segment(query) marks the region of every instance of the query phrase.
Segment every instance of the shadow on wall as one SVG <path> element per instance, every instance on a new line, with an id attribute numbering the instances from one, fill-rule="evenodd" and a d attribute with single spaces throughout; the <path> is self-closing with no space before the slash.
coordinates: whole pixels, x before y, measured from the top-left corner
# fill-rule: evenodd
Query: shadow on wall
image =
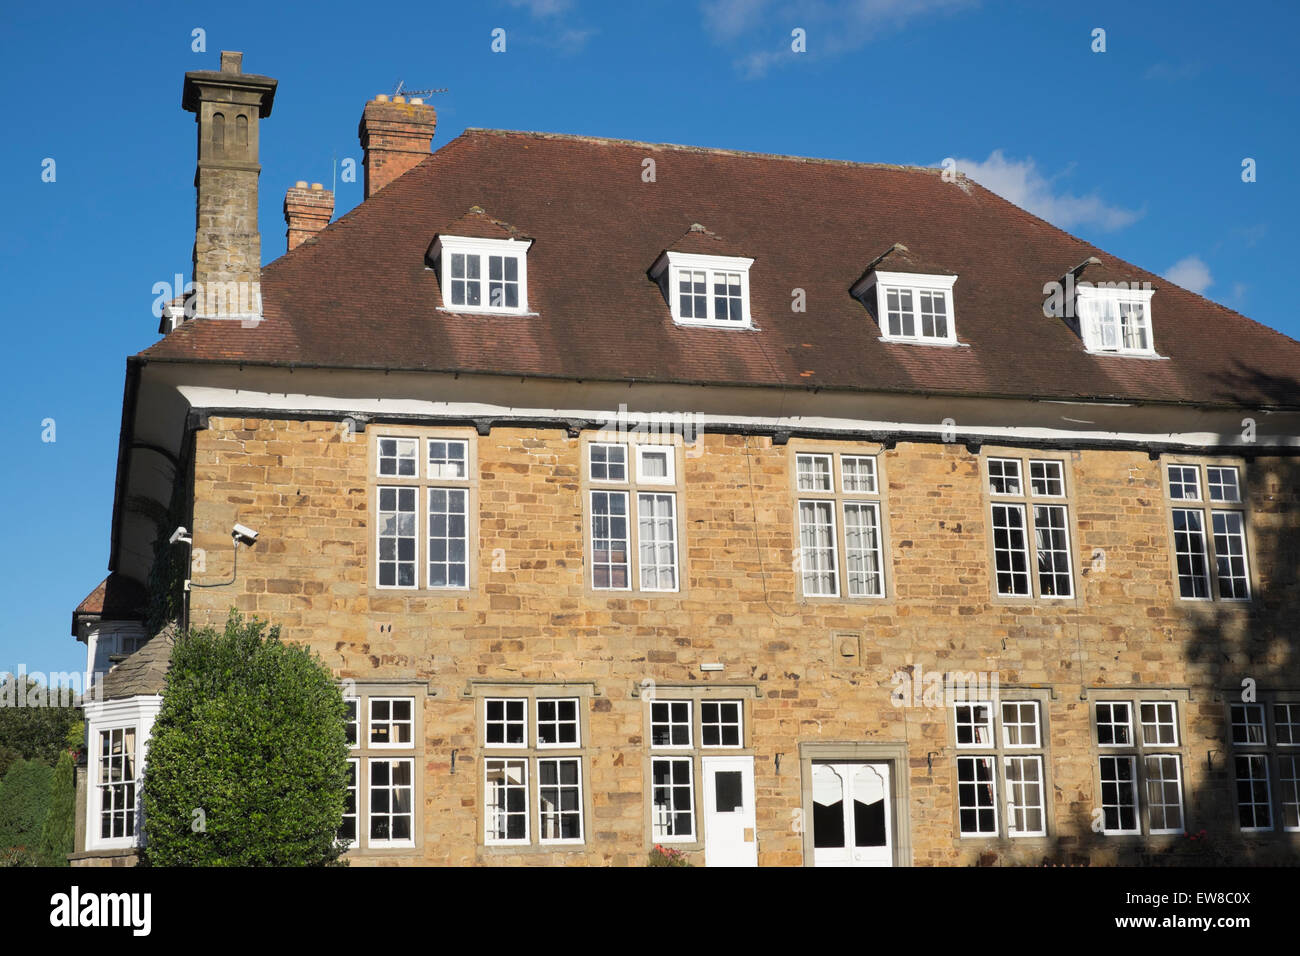
<path id="1" fill-rule="evenodd" d="M 1300 617 L 1300 458 L 1272 455 L 1253 457 L 1246 451 L 1243 490 L 1253 535 L 1249 551 L 1256 588 L 1249 603 L 1215 601 L 1181 605 L 1187 629 L 1184 652 L 1193 683 L 1202 690 L 1194 690 L 1184 722 L 1195 744 L 1186 750 L 1187 760 L 1198 766 L 1198 786 L 1186 788 L 1184 796 L 1186 835 L 1125 843 L 1092 831 L 1092 821 L 1085 812 L 1060 830 L 1067 835 L 1041 861 L 1043 865 L 1082 865 L 1104 863 L 1153 866 L 1300 865 L 1300 834 L 1284 832 L 1280 812 L 1277 748 L 1273 743 L 1271 705 L 1278 691 L 1300 691 L 1300 656 L 1297 652 L 1297 621 Z M 1228 708 L 1250 690 L 1268 713 L 1268 745 L 1249 751 L 1268 755 L 1271 831 L 1242 833 Z M 1241 371 L 1223 381 L 1235 394 L 1270 394 L 1289 404 L 1300 405 L 1300 386 L 1295 381 Z M 1269 435 L 1268 415 L 1256 415 L 1257 437 Z M 1221 444 L 1238 444 L 1242 434 L 1220 435 Z"/>

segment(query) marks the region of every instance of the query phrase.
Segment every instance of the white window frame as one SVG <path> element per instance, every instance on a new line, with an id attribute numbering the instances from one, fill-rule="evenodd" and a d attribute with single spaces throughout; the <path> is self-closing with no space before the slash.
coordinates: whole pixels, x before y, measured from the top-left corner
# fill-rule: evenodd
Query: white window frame
<path id="1" fill-rule="evenodd" d="M 632 549 L 632 522 L 637 520 L 632 503 L 633 492 L 628 487 L 618 488 L 589 488 L 590 533 L 587 544 L 591 554 L 590 566 L 591 570 L 590 585 L 593 591 L 625 592 L 634 590 L 632 584 L 638 573 Z M 610 581 L 613 581 L 613 568 L 624 567 L 627 583 L 622 587 L 598 584 L 596 578 L 597 563 L 595 559 L 598 550 L 595 545 L 597 539 L 596 530 L 597 513 L 595 503 L 597 495 L 605 495 L 607 503 L 620 496 L 626 505 L 622 516 L 614 514 L 612 507 L 599 516 L 611 522 L 618 517 L 622 517 L 625 523 L 625 534 L 620 538 L 613 537 L 611 528 L 610 536 L 600 539 L 609 542 L 622 541 L 624 559 L 621 563 L 610 560 L 600 562 L 599 566 L 610 568 Z M 611 548 L 602 549 L 605 554 L 612 556 L 616 549 Z"/>
<path id="2" fill-rule="evenodd" d="M 349 814 L 345 803 L 344 821 L 351 818 L 353 825 L 353 837 L 349 839 L 341 836 L 342 821 L 340 825 L 340 831 L 336 833 L 336 838 L 347 850 L 359 845 L 361 833 L 360 797 L 361 781 L 361 770 L 360 766 L 361 758 L 357 757 L 349 757 L 347 763 L 352 775 L 351 783 L 346 789 L 352 800 L 352 809 Z"/>
<path id="3" fill-rule="evenodd" d="M 538 822 L 538 845 L 579 845 L 585 843 L 586 833 L 585 807 L 582 764 L 584 758 L 574 755 L 560 756 L 535 757 L 536 767 L 536 791 Z M 542 791 L 543 787 L 542 764 L 553 763 L 556 767 L 556 782 L 551 785 L 544 785 L 555 789 L 558 797 L 565 790 L 570 790 L 576 787 L 578 797 L 576 814 L 578 822 L 578 837 L 554 837 L 548 838 L 543 836 L 543 808 Z M 576 784 L 564 784 L 560 778 L 560 766 L 566 763 L 576 764 L 577 772 Z M 557 809 L 555 812 L 560 819 L 575 812 Z"/>
<path id="4" fill-rule="evenodd" d="M 417 747 L 415 738 L 416 726 L 416 698 L 402 695 L 394 696 L 372 695 L 367 697 L 366 740 L 366 749 L 375 750 L 411 750 Z M 390 732 L 389 741 L 385 743 L 375 742 L 372 737 L 375 723 L 387 724 Z M 393 704 L 400 701 L 408 703 L 410 707 L 410 714 L 407 719 L 398 720 L 393 717 Z M 377 720 L 374 715 L 374 705 L 378 702 L 387 702 L 389 706 L 389 718 Z M 409 740 L 402 742 L 394 742 L 393 727 L 405 724 L 408 728 Z"/>
<path id="5" fill-rule="evenodd" d="M 1150 835 L 1182 834 L 1185 830 L 1186 823 L 1185 816 L 1186 808 L 1181 756 L 1177 753 L 1163 752 L 1157 747 L 1153 752 L 1144 752 L 1141 757 L 1142 767 L 1142 791 L 1145 797 L 1143 802 Z M 1155 805 L 1165 809 L 1174 805 L 1162 801 L 1157 802 L 1151 799 L 1151 782 L 1157 778 L 1161 784 L 1168 782 L 1164 777 L 1152 778 L 1149 762 L 1153 760 L 1159 761 L 1172 760 L 1175 772 L 1172 780 L 1176 784 L 1178 793 L 1178 826 L 1157 828 L 1152 823 L 1152 810 Z"/>
<path id="6" fill-rule="evenodd" d="M 635 561 L 638 587 L 638 591 L 644 592 L 675 593 L 681 590 L 681 567 L 680 544 L 678 535 L 677 494 L 671 491 L 638 490 L 636 494 L 637 550 Z M 670 513 L 668 517 L 667 526 L 671 532 L 671 542 L 654 542 L 656 547 L 670 543 L 672 551 L 672 560 L 671 565 L 655 562 L 647 564 L 642 561 L 641 549 L 645 544 L 642 534 L 643 507 L 645 498 L 656 499 L 667 499 Z M 660 572 L 671 566 L 672 571 L 673 587 L 651 587 L 646 584 L 645 576 L 648 568 Z M 659 516 L 652 514 L 648 518 L 652 523 L 661 520 Z M 657 577 L 662 577 L 662 573 L 657 573 Z"/>
<path id="7" fill-rule="evenodd" d="M 537 749 L 574 749 L 581 748 L 581 699 L 577 697 L 560 697 L 538 696 L 534 701 L 534 731 Z M 548 743 L 542 740 L 542 724 L 555 727 L 558 736 L 562 727 L 572 725 L 573 740 Z M 552 703 L 556 705 L 556 717 L 552 720 L 543 720 L 541 713 L 542 703 Z M 575 712 L 571 720 L 560 717 L 559 704 L 571 703 Z"/>
<path id="8" fill-rule="evenodd" d="M 1087 351 L 1092 353 L 1156 357 L 1154 342 L 1154 326 L 1151 304 L 1155 289 L 1127 288 L 1112 288 L 1080 283 L 1076 289 L 1075 314 L 1078 318 L 1081 337 Z M 1146 348 L 1135 348 L 1124 345 L 1120 306 L 1141 305 L 1146 335 Z M 1105 326 L 1113 321 L 1113 345 Z"/>
<path id="9" fill-rule="evenodd" d="M 998 700 L 999 715 L 1001 720 L 1003 748 L 1010 750 L 1043 750 L 1041 718 L 1041 708 L 1038 700 L 1018 699 Z M 1010 740 L 1009 727 L 1013 727 L 1021 730 L 1022 742 L 1013 744 Z M 1033 727 L 1034 738 L 1032 742 L 1023 742 L 1023 729 L 1027 727 Z M 1022 720 L 1021 708 L 1026 706 L 1032 707 L 1032 721 Z M 1015 707 L 1016 719 L 1008 723 L 1006 707 Z"/>
<path id="10" fill-rule="evenodd" d="M 438 274 L 443 304 L 440 311 L 467 314 L 532 315 L 528 307 L 527 258 L 533 240 L 509 239 L 497 239 L 440 235 L 435 241 L 432 256 L 439 264 Z M 489 256 L 508 256 L 518 260 L 519 303 L 517 307 L 497 306 L 490 305 L 488 262 Z M 477 256 L 480 260 L 478 283 L 480 287 L 479 306 L 453 304 L 451 293 L 451 257 L 454 253 Z"/>
<path id="11" fill-rule="evenodd" d="M 1097 806 L 1103 811 L 1101 832 L 1105 835 L 1140 835 L 1142 831 L 1142 793 L 1143 779 L 1138 772 L 1140 754 L 1136 751 L 1120 753 L 1102 753 L 1098 761 L 1099 785 L 1103 791 L 1098 794 Z M 1116 767 L 1122 762 L 1127 762 L 1130 769 L 1129 783 L 1132 789 L 1132 802 L 1131 806 L 1134 824 L 1132 828 L 1106 828 L 1105 809 L 1110 806 L 1116 807 L 1118 823 L 1122 824 L 1122 810 L 1128 805 L 1120 803 L 1109 804 L 1105 802 L 1104 789 L 1108 782 L 1101 768 L 1108 760 Z M 1108 781 L 1118 788 L 1122 782 L 1117 776 L 1114 781 Z"/>
<path id="12" fill-rule="evenodd" d="M 484 759 L 484 793 L 483 808 L 484 812 L 483 829 L 485 846 L 520 846 L 532 844 L 531 820 L 532 810 L 531 804 L 532 796 L 530 791 L 531 781 L 531 758 L 524 756 L 494 756 Z M 521 789 L 524 795 L 523 819 L 524 823 L 524 834 L 522 838 L 495 837 L 491 835 L 490 824 L 496 822 L 487 799 L 489 791 L 490 783 L 488 775 L 497 763 L 506 767 L 513 764 L 523 766 L 523 779 L 521 784 L 508 784 L 502 790 Z M 497 808 L 497 817 L 516 815 Z"/>
<path id="13" fill-rule="evenodd" d="M 734 750 L 743 749 L 745 740 L 744 715 L 744 703 L 741 699 L 721 698 L 704 698 L 698 701 L 700 712 L 700 750 Z M 718 709 L 718 721 L 707 724 L 708 727 L 717 727 L 719 742 L 715 744 L 707 743 L 705 739 L 705 731 L 706 725 L 704 715 L 705 705 L 716 705 Z M 733 726 L 736 730 L 737 742 L 733 744 L 723 743 L 724 731 Z M 725 713 L 726 708 L 734 708 L 734 719 L 728 719 Z"/>
<path id="14" fill-rule="evenodd" d="M 650 701 L 650 721 L 651 725 L 650 744 L 653 750 L 693 750 L 693 730 L 694 700 L 689 698 L 655 698 Z M 654 732 L 656 725 L 667 727 L 669 739 L 671 741 L 674 729 L 684 726 L 686 731 L 686 742 L 680 743 L 654 744 Z M 668 720 L 656 720 L 654 714 L 656 705 L 668 705 Z M 674 705 L 683 705 L 686 709 L 685 722 L 674 719 L 673 714 Z"/>
<path id="15" fill-rule="evenodd" d="M 361 746 L 362 721 L 360 714 L 360 705 L 361 701 L 358 696 L 343 697 L 345 708 L 350 706 L 350 716 L 345 717 L 345 730 L 351 727 L 354 731 L 354 738 L 349 744 L 349 750 L 358 750 Z"/>
<path id="16" fill-rule="evenodd" d="M 426 494 L 424 498 L 425 532 L 423 539 L 426 545 L 424 567 L 427 589 L 433 591 L 468 591 L 470 586 L 471 545 L 470 541 L 471 507 L 469 485 L 459 486 L 425 485 Z M 436 538 L 433 534 L 434 519 L 433 500 L 435 493 L 446 494 L 447 510 L 438 512 L 439 517 L 445 517 L 448 527 L 445 534 Z M 449 530 L 452 517 L 463 517 L 464 527 L 462 535 L 454 537 Z M 434 585 L 433 567 L 437 564 L 445 566 L 447 583 Z M 464 584 L 450 584 L 452 567 L 463 565 Z M 446 549 L 444 559 L 435 561 L 433 544 L 435 540 L 443 542 Z M 463 546 L 463 556 L 458 562 L 451 557 L 453 543 L 459 541 Z M 463 507 L 460 512 L 453 512 L 451 502 L 455 496 L 460 496 Z"/>
<path id="17" fill-rule="evenodd" d="M 636 451 L 636 484 L 672 486 L 676 484 L 675 468 L 676 464 L 676 449 L 674 445 L 664 444 L 637 443 L 635 447 Z M 647 453 L 662 454 L 666 457 L 666 474 L 662 476 L 651 476 L 646 474 L 642 463 Z"/>
<path id="18" fill-rule="evenodd" d="M 585 548 L 589 567 L 587 582 L 592 592 L 629 592 L 653 594 L 680 593 L 683 589 L 684 562 L 682 537 L 681 498 L 684 494 L 684 486 L 679 480 L 678 446 L 672 443 L 591 441 L 586 444 L 587 507 Z M 668 498 L 670 514 L 666 523 L 672 538 L 655 542 L 656 547 L 672 546 L 672 587 L 648 587 L 644 580 L 647 568 L 667 572 L 669 563 L 642 564 L 642 521 L 647 499 Z M 603 540 L 623 542 L 625 558 L 623 562 L 596 562 L 597 495 L 605 495 L 609 501 L 620 495 L 624 503 L 625 534 L 622 539 L 608 538 Z M 625 476 L 621 479 L 593 477 L 592 450 L 596 448 L 622 449 Z M 666 475 L 645 477 L 643 466 L 644 455 L 653 451 L 666 455 Z M 612 583 L 615 568 L 626 569 L 625 586 L 602 585 L 597 582 L 597 568 L 609 568 Z M 657 522 L 662 518 L 650 514 L 649 520 Z M 605 549 L 607 555 L 613 555 L 614 548 Z M 613 517 L 612 506 L 608 520 Z"/>
<path id="19" fill-rule="evenodd" d="M 840 597 L 840 578 L 836 499 L 832 497 L 820 498 L 801 498 L 796 500 L 796 515 L 799 532 L 800 569 L 802 593 L 805 597 L 836 598 Z M 803 508 L 805 504 L 813 506 L 814 516 L 823 507 L 829 518 L 829 546 L 806 547 L 803 542 L 805 526 L 803 518 Z M 808 569 L 805 557 L 811 552 L 821 553 L 829 550 L 830 564 L 828 568 Z M 816 577 L 829 573 L 832 586 L 831 592 L 809 591 L 809 576 Z M 815 521 L 808 527 L 818 528 L 821 524 Z"/>
<path id="20" fill-rule="evenodd" d="M 86 850 L 130 849 L 142 845 L 145 826 L 141 788 L 141 784 L 147 768 L 149 744 L 153 725 L 162 703 L 162 696 L 144 695 L 125 699 L 105 701 L 92 700 L 88 694 L 84 706 L 84 717 L 87 727 L 87 741 L 90 751 L 87 756 L 88 771 L 87 798 L 85 802 Z M 102 797 L 98 763 L 101 733 L 116 730 L 134 730 L 136 736 L 134 757 L 135 793 L 133 835 L 129 837 L 100 837 Z"/>
<path id="21" fill-rule="evenodd" d="M 592 484 L 628 485 L 631 474 L 628 456 L 628 444 L 619 442 L 588 442 L 587 460 L 588 479 Z M 594 467 L 591 450 L 597 447 L 607 449 L 614 448 L 621 449 L 623 454 L 622 466 L 624 470 L 624 477 L 620 479 L 607 477 L 603 478 L 596 478 L 592 472 Z M 609 464 L 608 456 L 604 464 L 608 473 Z"/>
<path id="22" fill-rule="evenodd" d="M 1219 602 L 1249 604 L 1256 598 L 1252 573 L 1249 513 L 1242 492 L 1243 468 L 1239 465 L 1174 460 L 1166 463 L 1163 471 L 1164 487 L 1170 510 L 1169 532 L 1173 574 L 1172 584 L 1175 600 L 1202 603 Z M 1204 566 L 1201 575 L 1183 574 L 1179 565 L 1180 558 L 1191 567 L 1198 561 Z M 1220 478 L 1224 472 L 1232 473 L 1232 484 L 1211 480 L 1211 472 Z M 1221 573 L 1225 564 L 1231 573 L 1234 560 L 1240 563 L 1241 575 Z M 1184 581 L 1194 590 L 1203 589 L 1205 594 L 1183 594 Z M 1231 487 L 1235 497 L 1224 496 L 1222 490 Z M 1239 525 L 1235 531 L 1228 530 L 1228 525 L 1234 521 Z M 1197 530 L 1189 530 L 1192 523 L 1199 525 Z M 1227 595 L 1229 589 L 1243 593 Z M 1217 530 L 1220 523 L 1225 527 L 1222 533 Z M 1187 526 L 1180 531 L 1178 521 Z M 1175 486 L 1180 497 L 1175 497 Z"/>
<path id="23" fill-rule="evenodd" d="M 1137 835 L 1162 835 L 1183 833 L 1186 826 L 1187 799 L 1184 768 L 1186 761 L 1179 724 L 1180 701 L 1166 697 L 1153 697 L 1139 694 L 1131 697 L 1109 697 L 1092 702 L 1093 739 L 1097 749 L 1097 805 L 1105 810 L 1104 789 L 1106 782 L 1102 768 L 1107 760 L 1126 760 L 1133 775 L 1135 829 L 1106 829 L 1104 815 L 1102 834 L 1106 836 Z M 1159 779 L 1161 783 L 1172 781 L 1177 786 L 1179 814 L 1178 827 L 1153 827 L 1150 788 L 1153 779 L 1149 771 L 1149 761 L 1157 758 L 1174 760 L 1175 777 Z M 1100 707 L 1110 707 L 1106 726 L 1113 728 L 1126 727 L 1128 743 L 1102 743 L 1100 733 L 1103 723 L 1100 719 Z M 1116 706 L 1126 707 L 1126 721 L 1114 720 Z M 1145 733 L 1148 727 L 1157 727 L 1157 740 L 1148 742 Z M 1143 708 L 1154 708 L 1156 720 L 1143 719 Z M 1159 740 L 1162 730 L 1168 728 L 1172 734 L 1172 740 Z M 1159 805 L 1166 808 L 1173 805 L 1161 799 Z"/>
<path id="24" fill-rule="evenodd" d="M 659 283 L 670 306 L 673 322 L 679 325 L 737 329 L 750 329 L 754 328 L 750 302 L 749 270 L 754 262 L 753 258 L 702 255 L 669 250 L 663 253 L 651 269 L 650 277 Z M 740 280 L 742 317 L 740 321 L 716 318 L 713 288 L 715 277 L 720 274 L 739 274 Z M 682 272 L 705 272 L 706 318 L 683 317 L 680 303 L 679 280 Z"/>
<path id="25" fill-rule="evenodd" d="M 1099 748 L 1135 748 L 1137 739 L 1133 727 L 1133 717 L 1134 703 L 1130 700 L 1097 700 L 1094 705 L 1094 730 Z M 1099 729 L 1102 724 L 1096 708 L 1102 706 L 1111 708 L 1109 712 L 1110 719 L 1105 722 L 1108 727 L 1112 728 L 1111 733 L 1112 740 L 1107 743 L 1101 743 Z M 1127 729 L 1128 742 L 1117 742 L 1113 739 L 1115 735 L 1114 728 L 1123 726 Z M 1114 720 L 1116 706 L 1125 706 L 1127 716 L 1124 723 L 1120 723 Z"/>
<path id="26" fill-rule="evenodd" d="M 656 753 L 651 756 L 650 788 L 651 840 L 656 843 L 692 843 L 698 840 L 695 807 L 695 757 L 688 755 L 673 755 Z M 655 814 L 658 807 L 654 801 L 654 793 L 657 788 L 654 782 L 654 767 L 661 762 L 669 765 L 669 782 L 662 788 L 668 790 L 669 798 L 667 813 L 669 820 L 668 826 L 672 825 L 672 817 L 681 813 L 686 813 L 690 820 L 690 833 L 656 834 Z M 687 767 L 687 782 L 685 786 L 686 802 L 685 807 L 678 807 L 675 798 L 678 790 L 681 786 L 673 781 L 671 768 L 682 763 Z"/>
<path id="27" fill-rule="evenodd" d="M 834 455 L 830 453 L 804 452 L 797 452 L 796 457 L 796 488 L 801 493 L 810 492 L 831 494 L 835 492 Z M 804 464 L 813 465 L 818 460 L 825 460 L 827 470 L 823 473 L 812 468 L 804 469 Z M 818 487 L 811 483 L 805 487 L 804 480 L 805 476 L 811 482 L 824 475 L 827 482 L 826 487 Z"/>
<path id="28" fill-rule="evenodd" d="M 868 277 L 851 289 L 851 293 L 869 306 L 873 290 L 875 301 L 875 314 L 881 334 L 881 341 L 902 343 L 955 346 L 959 344 L 956 335 L 955 297 L 953 291 L 957 276 L 873 271 Z M 944 293 L 946 308 L 946 334 L 942 336 L 926 336 L 921 334 L 921 316 L 920 299 L 921 293 Z M 913 305 L 914 335 L 890 334 L 887 312 L 888 293 L 892 291 L 911 293 Z"/>
<path id="29" fill-rule="evenodd" d="M 1004 798 L 1007 832 L 1009 837 L 1046 837 L 1047 831 L 1046 784 L 1043 755 L 1039 753 L 1007 753 L 1002 755 L 1001 768 L 1005 790 Z M 1012 780 L 1007 768 L 1014 762 L 1019 766 L 1034 765 L 1037 769 L 1037 778 L 1034 782 L 1038 790 L 1038 802 L 1033 805 L 1014 800 L 1018 787 L 1021 793 L 1030 785 L 1022 780 Z M 1033 830 L 1020 830 L 1015 825 L 1015 814 L 1018 810 L 1022 813 L 1032 809 L 1038 811 L 1041 826 Z"/>
<path id="30" fill-rule="evenodd" d="M 420 569 L 420 509 L 422 497 L 419 485 L 394 485 L 378 483 L 373 487 L 376 496 L 375 549 L 375 585 L 377 589 L 411 591 L 419 589 Z M 414 531 L 410 536 L 399 533 L 387 536 L 383 534 L 382 517 L 385 513 L 397 516 L 410 513 L 414 519 Z M 400 583 L 400 568 L 406 561 L 400 557 L 400 540 L 410 538 L 414 543 L 413 555 L 409 562 L 413 567 L 413 581 L 408 585 Z M 394 584 L 384 584 L 381 580 L 381 564 L 394 563 Z M 386 536 L 394 539 L 394 557 L 390 562 L 382 557 L 382 541 Z M 384 511 L 382 507 L 383 493 L 391 490 L 394 494 L 394 510 Z M 407 512 L 399 506 L 404 492 L 409 492 L 414 502 L 414 508 Z"/>
<path id="31" fill-rule="evenodd" d="M 992 701 L 982 700 L 972 700 L 968 701 L 958 701 L 953 704 L 953 715 L 955 731 L 954 738 L 957 749 L 979 750 L 993 750 L 995 746 L 994 705 Z M 987 740 L 983 742 L 974 739 L 977 728 L 983 728 L 987 734 Z M 967 743 L 960 740 L 961 731 L 966 728 L 971 731 L 972 740 Z M 980 722 L 975 719 L 977 708 L 983 708 L 986 719 Z M 958 713 L 962 709 L 968 710 L 968 719 L 962 720 Z"/>
<path id="32" fill-rule="evenodd" d="M 431 437 L 424 440 L 424 461 L 427 479 L 434 481 L 446 481 L 467 482 L 469 477 L 470 450 L 468 440 L 464 439 Z M 432 447 L 435 443 L 447 446 L 459 446 L 461 453 L 460 460 L 465 473 L 458 475 L 435 474 L 432 456 Z M 443 461 L 454 460 L 444 458 L 438 460 Z"/>
<path id="33" fill-rule="evenodd" d="M 397 435 L 380 435 L 375 444 L 376 453 L 375 474 L 379 479 L 394 478 L 415 479 L 419 477 L 420 467 L 420 442 L 418 437 Z M 404 444 L 409 444 L 412 448 L 409 456 L 414 470 L 408 475 L 400 474 L 400 462 L 408 457 L 401 450 Z M 394 455 L 388 457 L 382 453 L 385 441 L 395 442 Z M 385 459 L 393 461 L 397 471 L 383 471 Z"/>
<path id="34" fill-rule="evenodd" d="M 522 750 L 528 748 L 529 732 L 529 697 L 511 697 L 491 696 L 484 698 L 483 723 L 484 730 L 483 735 L 485 749 Z M 508 731 L 512 724 L 522 724 L 522 733 L 519 742 L 515 743 L 505 739 L 500 742 L 488 742 L 487 728 L 498 723 L 502 728 L 504 738 L 509 736 Z M 488 714 L 488 705 L 499 702 L 503 703 L 503 717 L 499 720 L 491 719 Z M 509 711 L 511 702 L 519 703 L 523 716 L 517 719 L 510 717 Z"/>
<path id="35" fill-rule="evenodd" d="M 1138 703 L 1138 721 L 1144 747 L 1158 748 L 1179 746 L 1178 732 L 1177 705 L 1175 701 L 1157 701 L 1147 700 Z M 1155 721 L 1148 721 L 1142 718 L 1142 709 L 1152 707 L 1155 711 Z M 1146 741 L 1146 731 L 1149 726 L 1156 729 L 1157 739 L 1153 741 Z M 1171 730 L 1172 740 L 1158 739 L 1165 728 Z M 1169 712 L 1168 717 L 1164 716 Z"/>
<path id="36" fill-rule="evenodd" d="M 966 838 L 986 838 L 998 836 L 1001 831 L 999 799 L 997 780 L 999 762 L 996 753 L 990 752 L 975 754 L 960 754 L 956 759 L 958 772 L 957 776 L 958 830 L 960 836 Z M 975 811 L 977 826 L 980 815 L 984 812 L 991 810 L 993 824 L 991 830 L 979 828 L 972 830 L 964 829 L 960 823 L 963 810 Z M 986 782 L 979 781 L 977 772 L 972 781 L 962 781 L 961 776 L 961 769 L 963 765 L 969 764 L 977 766 L 982 761 L 986 762 L 989 775 Z M 971 806 L 961 802 L 961 788 L 968 785 L 975 786 L 977 790 L 977 802 Z M 987 786 L 991 807 L 981 805 L 978 801 L 978 788 L 982 786 Z"/>
<path id="37" fill-rule="evenodd" d="M 419 808 L 416 804 L 417 783 L 415 758 L 411 757 L 368 757 L 366 778 L 367 798 L 366 829 L 366 845 L 372 849 L 414 848 Z M 376 815 L 373 796 L 376 789 L 387 790 L 390 795 L 389 809 L 378 814 L 390 818 L 410 816 L 410 837 L 400 839 L 377 839 L 372 834 L 373 819 Z M 403 785 L 392 783 L 392 767 L 399 764 L 407 764 L 410 768 L 410 783 Z M 410 789 L 409 809 L 404 813 L 396 813 L 392 798 L 400 789 Z M 377 786 L 374 781 L 374 765 L 381 762 L 389 765 L 390 776 L 387 784 Z"/>

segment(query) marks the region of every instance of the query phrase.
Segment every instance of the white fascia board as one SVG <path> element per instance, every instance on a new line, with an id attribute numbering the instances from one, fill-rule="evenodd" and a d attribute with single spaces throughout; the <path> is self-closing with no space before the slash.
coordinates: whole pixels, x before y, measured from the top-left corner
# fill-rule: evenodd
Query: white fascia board
<path id="1" fill-rule="evenodd" d="M 157 715 L 161 707 L 162 699 L 161 695 L 141 695 L 137 696 L 103 701 L 87 699 L 83 707 L 84 717 L 88 724 L 93 724 L 102 729 L 145 721 L 151 722 Z"/>
<path id="2" fill-rule="evenodd" d="M 751 258 L 726 256 L 716 256 L 667 250 L 657 259 L 650 272 L 651 278 L 657 280 L 667 267 L 698 269 L 709 269 L 719 271 L 748 272 L 755 260 Z"/>
<path id="3" fill-rule="evenodd" d="M 833 393 L 784 394 L 784 415 L 772 416 L 768 410 L 777 404 L 769 393 L 756 389 L 616 383 L 579 383 L 539 380 L 524 384 L 517 378 L 420 373 L 391 373 L 383 380 L 393 395 L 358 398 L 355 385 L 366 373 L 320 372 L 315 393 L 287 393 L 260 389 L 257 374 L 276 370 L 226 368 L 223 375 L 231 380 L 224 386 L 175 385 L 195 409 L 265 418 L 267 414 L 309 413 L 325 417 L 354 415 L 464 420 L 480 417 L 548 421 L 571 419 L 599 422 L 601 428 L 635 427 L 636 423 L 683 417 L 707 433 L 711 426 L 853 434 L 865 432 L 952 436 L 955 441 L 1001 438 L 1008 441 L 1103 442 L 1131 445 L 1168 444 L 1202 447 L 1238 445 L 1244 450 L 1300 448 L 1300 413 L 1253 412 L 1259 415 L 1280 414 L 1279 430 L 1270 433 L 1263 418 L 1255 442 L 1241 441 L 1241 409 L 1202 409 L 1117 403 L 991 399 L 887 394 Z M 294 382 L 307 384 L 308 371 L 295 371 Z M 417 399 L 406 396 L 420 393 L 445 397 Z M 515 396 L 515 404 L 501 402 L 501 395 Z M 409 389 L 398 377 L 410 374 Z"/>
<path id="4" fill-rule="evenodd" d="M 461 237 L 450 235 L 440 235 L 436 238 L 432 252 L 436 259 L 444 249 L 459 251 L 507 253 L 513 255 L 527 253 L 533 243 L 533 239 L 497 239 L 478 237 Z"/>
<path id="5" fill-rule="evenodd" d="M 1136 300 L 1149 304 L 1156 291 L 1154 288 L 1101 286 L 1081 282 L 1075 285 L 1076 295 L 1081 298 L 1104 299 L 1110 299 L 1128 301 Z"/>
<path id="6" fill-rule="evenodd" d="M 849 290 L 852 296 L 860 298 L 864 296 L 876 285 L 892 286 L 919 289 L 933 289 L 951 292 L 958 278 L 956 275 L 941 275 L 879 271 L 873 270 Z"/>

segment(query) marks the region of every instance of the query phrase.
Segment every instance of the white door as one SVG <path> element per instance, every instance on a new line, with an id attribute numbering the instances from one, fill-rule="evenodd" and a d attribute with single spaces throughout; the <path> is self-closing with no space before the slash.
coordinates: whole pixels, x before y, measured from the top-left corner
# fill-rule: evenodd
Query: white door
<path id="1" fill-rule="evenodd" d="M 842 763 L 814 762 L 812 772 L 814 866 L 893 866 L 893 858 L 889 763 Z"/>
<path id="2" fill-rule="evenodd" d="M 706 866 L 757 866 L 753 771 L 753 757 L 749 756 L 702 757 L 705 861 Z"/>

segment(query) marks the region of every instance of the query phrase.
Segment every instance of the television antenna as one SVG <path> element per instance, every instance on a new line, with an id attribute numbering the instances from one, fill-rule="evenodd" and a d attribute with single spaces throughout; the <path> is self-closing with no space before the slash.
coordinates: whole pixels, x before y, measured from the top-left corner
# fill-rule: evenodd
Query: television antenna
<path id="1" fill-rule="evenodd" d="M 420 97 L 439 93 L 448 92 L 450 88 L 439 88 L 419 90 L 408 90 L 404 88 L 404 81 L 399 79 L 394 90 L 393 96 L 409 96 Z"/>

